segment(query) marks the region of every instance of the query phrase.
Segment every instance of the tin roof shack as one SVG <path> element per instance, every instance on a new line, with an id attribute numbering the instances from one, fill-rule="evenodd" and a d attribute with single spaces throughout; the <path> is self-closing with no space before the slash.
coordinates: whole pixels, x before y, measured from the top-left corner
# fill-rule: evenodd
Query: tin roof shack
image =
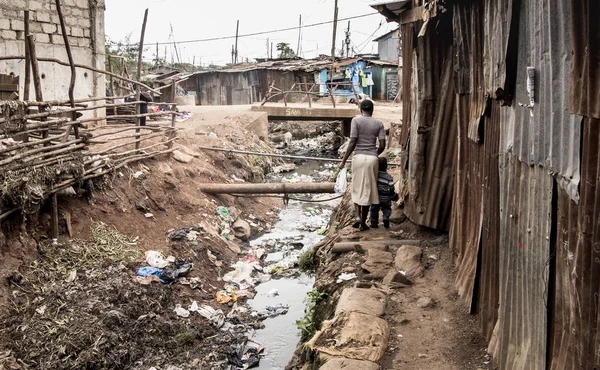
<path id="1" fill-rule="evenodd" d="M 297 59 L 279 60 L 271 60 L 258 63 L 251 63 L 232 65 L 216 70 L 200 71 L 184 77 L 188 79 L 178 84 L 185 90 L 196 93 L 196 103 L 200 105 L 233 105 L 250 104 L 262 101 L 269 92 L 271 86 L 283 91 L 295 91 L 286 95 L 286 101 L 291 102 L 304 102 L 307 98 L 305 88 L 322 96 L 328 96 L 329 92 L 326 83 L 331 83 L 333 65 L 333 92 L 335 96 L 348 100 L 356 94 L 378 95 L 385 100 L 387 91 L 396 87 L 385 78 L 391 78 L 398 67 L 394 62 L 364 60 L 360 58 L 350 58 L 333 61 L 319 58 L 310 60 Z M 272 96 L 268 101 L 279 101 L 283 99 L 283 94 Z"/>
<path id="2" fill-rule="evenodd" d="M 398 61 L 400 54 L 400 28 L 397 28 L 373 40 L 373 41 L 378 43 L 378 53 L 379 59 L 383 60 Z"/>
<path id="3" fill-rule="evenodd" d="M 370 60 L 368 63 L 371 68 L 372 74 L 373 86 L 371 96 L 373 100 L 390 101 L 395 101 L 399 94 L 399 77 L 398 72 L 399 68 L 397 62 L 390 60 Z"/>
<path id="4" fill-rule="evenodd" d="M 419 224 L 442 229 L 450 225 L 450 244 L 457 267 L 456 286 L 469 311 L 479 315 L 482 331 L 490 341 L 489 350 L 502 369 L 600 369 L 600 341 L 598 309 L 600 302 L 600 193 L 598 188 L 600 169 L 600 30 L 593 21 L 600 17 L 600 4 L 592 0 L 476 0 L 430 1 L 411 0 L 387 2 L 376 7 L 382 14 L 401 25 L 403 66 L 403 128 L 400 141 L 407 184 L 406 215 Z"/>

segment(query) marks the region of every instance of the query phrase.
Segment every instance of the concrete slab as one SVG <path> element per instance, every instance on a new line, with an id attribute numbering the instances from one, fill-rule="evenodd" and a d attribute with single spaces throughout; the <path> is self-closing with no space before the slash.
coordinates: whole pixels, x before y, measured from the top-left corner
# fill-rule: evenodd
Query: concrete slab
<path id="1" fill-rule="evenodd" d="M 267 105 L 263 106 L 257 105 L 252 105 L 252 111 L 260 111 L 268 113 L 269 120 L 282 120 L 293 121 L 291 120 L 313 121 L 326 120 L 324 121 L 335 120 L 350 120 L 361 113 L 355 105 L 345 105 L 337 106 L 334 109 L 332 106 L 316 105 L 309 107 L 305 105 L 294 105 L 288 104 L 287 107 L 282 104 L 280 105 Z"/>

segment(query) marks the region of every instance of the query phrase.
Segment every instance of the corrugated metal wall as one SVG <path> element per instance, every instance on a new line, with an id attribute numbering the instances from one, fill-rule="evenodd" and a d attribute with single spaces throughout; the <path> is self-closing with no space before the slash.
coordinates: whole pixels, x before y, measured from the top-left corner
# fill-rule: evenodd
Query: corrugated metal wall
<path id="1" fill-rule="evenodd" d="M 413 95 L 411 109 L 412 117 L 411 121 L 408 171 L 405 177 L 408 182 L 408 196 L 405 202 L 405 213 L 415 223 L 437 229 L 448 230 L 450 225 L 456 156 L 457 131 L 455 113 L 455 95 L 453 90 L 452 21 L 443 18 L 434 26 L 430 26 L 425 36 L 419 38 L 416 47 L 416 56 L 413 60 Z M 405 47 L 403 53 L 409 52 Z"/>
<path id="2" fill-rule="evenodd" d="M 378 41 L 378 49 L 379 59 L 384 60 L 397 61 L 399 56 L 399 39 L 394 37 L 391 35 L 388 39 Z"/>
<path id="3" fill-rule="evenodd" d="M 439 15 L 424 37 L 415 39 L 413 30 L 419 30 L 422 22 L 402 25 L 403 47 L 403 124 L 410 129 L 402 132 L 400 142 L 406 153 L 408 188 L 405 212 L 414 222 L 443 230 L 448 204 L 452 209 L 450 243 L 458 269 L 456 286 L 468 309 L 479 315 L 482 331 L 490 341 L 489 348 L 502 369 L 600 369 L 600 194 L 600 120 L 600 28 L 592 23 L 600 18 L 600 4 L 591 0 L 454 0 L 450 11 Z M 523 106 L 528 104 L 526 70 L 530 65 L 536 69 L 535 102 L 533 109 Z M 454 155 L 456 176 L 451 185 L 445 184 L 452 162 L 441 159 L 443 155 Z M 442 25 L 451 18 L 453 22 L 453 45 L 449 48 Z M 453 68 L 449 68 L 447 50 L 453 50 Z M 451 190 L 452 198 L 447 202 L 443 190 Z"/>
<path id="4" fill-rule="evenodd" d="M 517 72 L 514 103 L 502 139 L 502 149 L 515 155 L 525 164 L 542 166 L 555 175 L 561 187 L 566 190 L 572 199 L 578 201 L 579 174 L 580 128 L 581 117 L 570 114 L 567 109 L 569 80 L 571 69 L 571 40 L 570 27 L 571 13 L 569 4 L 563 0 L 531 0 L 522 2 L 520 11 Z M 527 89 L 527 70 L 529 66 L 535 67 L 535 103 L 533 109 L 521 106 L 529 104 Z"/>

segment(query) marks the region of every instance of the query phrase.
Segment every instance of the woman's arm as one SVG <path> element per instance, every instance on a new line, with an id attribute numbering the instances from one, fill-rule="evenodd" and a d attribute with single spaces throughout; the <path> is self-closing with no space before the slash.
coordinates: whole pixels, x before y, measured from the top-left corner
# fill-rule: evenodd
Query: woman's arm
<path id="1" fill-rule="evenodd" d="M 350 141 L 347 149 L 342 161 L 339 166 L 340 169 L 344 168 L 345 165 L 347 160 L 354 150 L 356 146 L 357 138 L 350 138 Z"/>

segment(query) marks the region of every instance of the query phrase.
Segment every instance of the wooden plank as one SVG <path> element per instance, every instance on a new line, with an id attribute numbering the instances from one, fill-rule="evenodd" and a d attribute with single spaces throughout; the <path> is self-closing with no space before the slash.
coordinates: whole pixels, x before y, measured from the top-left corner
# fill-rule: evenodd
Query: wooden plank
<path id="1" fill-rule="evenodd" d="M 0 92 L 17 92 L 19 87 L 18 84 L 0 84 Z"/>
<path id="2" fill-rule="evenodd" d="M 413 8 L 399 14 L 398 23 L 402 24 L 401 25 L 415 22 L 423 19 L 423 15 L 425 10 L 425 6 L 418 6 L 420 7 Z"/>

